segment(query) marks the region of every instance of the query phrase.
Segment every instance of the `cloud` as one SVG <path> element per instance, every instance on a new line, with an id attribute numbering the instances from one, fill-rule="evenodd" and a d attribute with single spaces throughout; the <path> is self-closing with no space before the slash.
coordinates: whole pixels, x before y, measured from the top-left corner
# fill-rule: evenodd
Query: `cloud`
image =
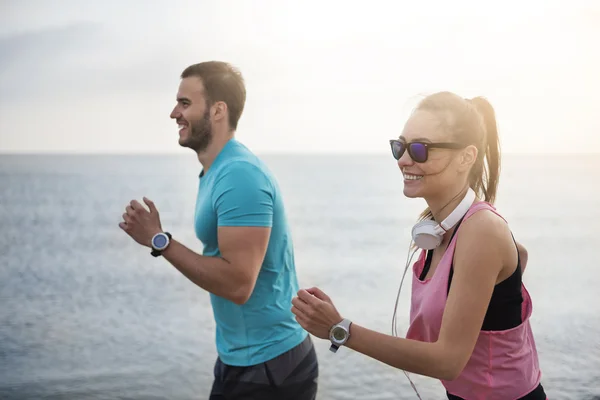
<path id="1" fill-rule="evenodd" d="M 18 8 L 14 5 L 7 7 L 0 19 L 0 99 L 4 104 L 29 102 L 34 99 L 45 102 L 58 98 L 71 100 L 79 96 L 108 96 L 112 93 L 134 91 L 141 92 L 163 90 L 168 86 L 171 91 L 183 66 L 177 54 L 181 49 L 176 40 L 178 25 L 173 23 L 175 19 L 173 9 L 164 1 L 148 5 L 142 2 L 124 4 L 114 1 L 85 4 L 69 0 L 62 0 L 52 4 L 36 1 L 23 1 Z"/>
<path id="2" fill-rule="evenodd" d="M 25 32 L 21 32 L 0 37 L 0 71 L 4 71 L 19 63 L 52 63 L 70 51 L 80 51 L 85 49 L 85 44 L 89 41 L 91 36 L 98 32 L 99 27 L 89 23 L 85 24 L 80 23 L 62 27 L 54 27 Z"/>
<path id="3" fill-rule="evenodd" d="M 94 53 L 94 47 L 101 43 L 102 29 L 98 24 L 88 23 L 81 23 L 60 27 L 53 27 L 5 36 L 0 39 L 0 91 L 3 101 L 12 101 L 26 99 L 44 94 L 51 95 L 62 88 L 78 82 L 73 82 L 81 79 L 82 74 L 77 72 L 79 68 L 86 69 L 86 60 L 92 58 Z"/>

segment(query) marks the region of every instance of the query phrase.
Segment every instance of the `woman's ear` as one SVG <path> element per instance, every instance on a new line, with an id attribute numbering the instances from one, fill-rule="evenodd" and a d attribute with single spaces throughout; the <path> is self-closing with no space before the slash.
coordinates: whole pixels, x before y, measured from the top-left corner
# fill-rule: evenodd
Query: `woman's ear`
<path id="1" fill-rule="evenodd" d="M 468 170 L 474 165 L 477 160 L 478 153 L 478 149 L 473 145 L 469 145 L 462 151 L 461 160 L 460 164 L 461 170 Z"/>

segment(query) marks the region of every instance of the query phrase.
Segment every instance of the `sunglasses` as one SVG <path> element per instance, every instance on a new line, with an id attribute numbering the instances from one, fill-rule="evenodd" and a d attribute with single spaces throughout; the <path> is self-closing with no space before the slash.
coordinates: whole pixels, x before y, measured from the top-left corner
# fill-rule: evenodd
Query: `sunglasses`
<path id="1" fill-rule="evenodd" d="M 417 141 L 408 143 L 408 144 L 404 141 L 393 139 L 389 141 L 393 157 L 397 160 L 401 158 L 405 151 L 407 151 L 412 160 L 417 163 L 423 163 L 428 160 L 429 150 L 433 148 L 448 149 L 461 149 L 465 147 L 464 145 L 456 143 L 437 143 L 421 142 Z"/>

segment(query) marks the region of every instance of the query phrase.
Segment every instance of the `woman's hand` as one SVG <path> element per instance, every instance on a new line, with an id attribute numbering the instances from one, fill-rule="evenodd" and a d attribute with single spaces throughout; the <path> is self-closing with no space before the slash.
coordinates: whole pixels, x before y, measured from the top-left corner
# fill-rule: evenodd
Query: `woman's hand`
<path id="1" fill-rule="evenodd" d="M 291 310 L 296 316 L 296 319 L 301 326 L 310 333 L 318 338 L 325 339 L 329 339 L 329 332 L 332 327 L 343 319 L 328 296 L 318 288 L 314 287 L 306 290 L 303 289 L 299 290 L 298 295 L 292 301 L 293 306 Z"/>

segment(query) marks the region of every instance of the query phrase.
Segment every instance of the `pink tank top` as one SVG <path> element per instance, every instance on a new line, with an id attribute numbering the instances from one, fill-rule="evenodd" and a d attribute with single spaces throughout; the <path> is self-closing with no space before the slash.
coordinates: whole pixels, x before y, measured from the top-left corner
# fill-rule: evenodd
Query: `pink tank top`
<path id="1" fill-rule="evenodd" d="M 481 331 L 470 359 L 457 379 L 452 381 L 440 380 L 447 391 L 456 396 L 471 400 L 506 400 L 517 399 L 534 390 L 540 382 L 541 377 L 536 346 L 530 324 L 530 318 L 532 311 L 532 300 L 524 285 L 522 285 L 523 300 L 522 307 L 522 323 L 517 327 L 502 331 Z M 431 278 L 421 282 L 419 277 L 424 267 L 427 252 L 422 251 L 419 258 L 413 265 L 412 290 L 410 316 L 410 326 L 407 333 L 407 338 L 426 342 L 435 342 L 438 338 L 447 297 L 448 280 L 458 234 L 455 234 Z M 472 206 L 464 217 L 463 222 L 476 212 L 482 210 L 490 210 L 500 216 L 492 205 L 486 202 L 477 202 Z"/>

